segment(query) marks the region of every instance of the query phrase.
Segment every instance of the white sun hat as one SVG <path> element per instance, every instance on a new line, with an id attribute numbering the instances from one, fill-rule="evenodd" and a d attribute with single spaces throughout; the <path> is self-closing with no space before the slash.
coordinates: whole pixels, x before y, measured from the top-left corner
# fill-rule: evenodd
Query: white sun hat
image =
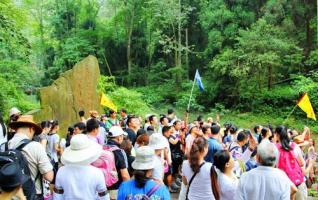
<path id="1" fill-rule="evenodd" d="M 154 167 L 154 162 L 155 154 L 154 149 L 148 146 L 144 146 L 137 148 L 136 153 L 136 157 L 132 164 L 132 168 L 136 170 L 146 170 L 153 169 Z"/>
<path id="2" fill-rule="evenodd" d="M 149 145 L 147 145 L 151 147 L 155 150 L 164 149 L 166 146 L 166 139 L 162 134 L 158 133 L 156 133 L 152 134 L 149 138 Z"/>
<path id="3" fill-rule="evenodd" d="M 102 152 L 102 146 L 91 140 L 85 135 L 83 134 L 79 134 L 73 136 L 70 143 L 70 146 L 66 148 L 62 155 L 61 160 L 64 165 L 89 165 L 93 162 L 97 160 L 100 156 Z"/>
<path id="4" fill-rule="evenodd" d="M 9 112 L 9 117 L 13 116 L 11 115 L 21 114 L 21 112 L 18 108 L 14 107 L 12 107 Z"/>
<path id="5" fill-rule="evenodd" d="M 109 137 L 116 137 L 122 135 L 127 135 L 127 133 L 123 131 L 123 129 L 119 126 L 113 126 L 109 129 L 108 136 Z"/>

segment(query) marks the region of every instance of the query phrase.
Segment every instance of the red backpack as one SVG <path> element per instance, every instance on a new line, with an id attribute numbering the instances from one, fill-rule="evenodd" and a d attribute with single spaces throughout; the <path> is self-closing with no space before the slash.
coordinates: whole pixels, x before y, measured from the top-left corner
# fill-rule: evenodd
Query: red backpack
<path id="1" fill-rule="evenodd" d="M 304 182 L 304 176 L 298 162 L 296 156 L 295 158 L 294 151 L 295 143 L 292 142 L 291 145 L 291 150 L 289 151 L 284 150 L 281 145 L 282 144 L 277 143 L 276 145 L 279 151 L 279 157 L 278 168 L 284 171 L 292 182 L 297 186 Z"/>
<path id="2" fill-rule="evenodd" d="M 103 146 L 103 150 L 101 156 L 94 162 L 91 165 L 98 168 L 103 172 L 105 180 L 106 186 L 109 187 L 118 182 L 118 174 L 116 169 L 115 160 L 113 152 L 114 151 L 118 149 L 120 149 L 116 146 L 111 146 L 105 145 L 107 146 Z"/>

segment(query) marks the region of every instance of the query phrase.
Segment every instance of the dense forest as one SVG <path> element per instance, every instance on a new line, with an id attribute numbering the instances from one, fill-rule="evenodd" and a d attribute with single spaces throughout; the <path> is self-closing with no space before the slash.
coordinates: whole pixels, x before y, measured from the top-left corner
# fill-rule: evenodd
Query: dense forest
<path id="1" fill-rule="evenodd" d="M 205 89 L 203 93 L 195 89 L 192 105 L 192 111 L 209 112 L 227 110 L 245 112 L 287 115 L 293 107 L 301 92 L 308 92 L 314 108 L 318 110 L 318 92 L 317 5 L 317 0 L 166 0 L 0 0 L 0 110 L 6 110 L 15 104 L 25 111 L 36 107 L 31 94 L 36 94 L 37 88 L 49 85 L 61 74 L 83 58 L 91 54 L 98 58 L 102 74 L 113 78 L 117 86 L 124 86 L 131 90 L 142 94 L 142 98 L 148 105 L 156 108 L 162 105 L 171 105 L 185 110 L 189 99 L 193 79 L 196 69 L 199 69 Z M 297 114 L 304 116 L 301 112 Z"/>

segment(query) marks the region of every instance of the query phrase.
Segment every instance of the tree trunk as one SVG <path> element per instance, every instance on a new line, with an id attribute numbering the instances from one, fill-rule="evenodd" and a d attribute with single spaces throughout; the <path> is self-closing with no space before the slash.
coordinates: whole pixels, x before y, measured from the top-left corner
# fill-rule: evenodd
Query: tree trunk
<path id="1" fill-rule="evenodd" d="M 187 48 L 189 48 L 188 43 L 188 28 L 186 28 L 185 31 L 185 41 L 186 39 L 185 44 L 186 46 L 185 59 L 186 76 L 187 80 L 189 79 L 189 62 L 188 53 L 189 49 Z"/>
<path id="2" fill-rule="evenodd" d="M 272 70 L 272 66 L 268 66 L 268 90 L 271 90 L 272 88 L 272 72 L 273 74 Z"/>
<path id="3" fill-rule="evenodd" d="M 132 36 L 134 20 L 135 11 L 134 4 L 132 9 L 131 7 L 131 10 L 128 9 L 128 4 L 126 0 L 125 3 L 127 9 L 127 12 L 129 12 L 130 12 L 130 15 L 128 17 L 128 13 L 126 15 L 126 24 L 127 32 L 126 30 L 127 36 L 127 63 L 129 79 L 128 78 L 128 83 L 130 83 L 130 77 L 132 69 L 132 61 L 131 52 L 132 40 Z"/>

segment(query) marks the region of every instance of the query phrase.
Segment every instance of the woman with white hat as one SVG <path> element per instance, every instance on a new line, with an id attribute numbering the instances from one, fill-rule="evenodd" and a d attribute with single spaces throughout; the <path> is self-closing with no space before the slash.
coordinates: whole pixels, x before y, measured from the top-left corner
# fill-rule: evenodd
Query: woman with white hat
<path id="1" fill-rule="evenodd" d="M 158 183 L 151 179 L 154 166 L 155 151 L 151 147 L 147 146 L 142 146 L 144 147 L 139 147 L 136 151 L 136 156 L 135 160 L 132 164 L 132 167 L 135 169 L 134 174 L 134 179 L 124 182 L 121 185 L 118 192 L 118 200 L 122 200 L 147 199 L 153 199 L 170 200 L 170 195 L 165 185 Z"/>
<path id="2" fill-rule="evenodd" d="M 61 160 L 65 166 L 60 168 L 57 174 L 54 191 L 54 200 L 76 199 L 81 200 L 91 200 L 95 199 L 104 200 L 108 200 L 109 196 L 107 193 L 107 189 L 105 183 L 104 176 L 101 170 L 97 168 L 90 165 L 92 162 L 96 161 L 101 154 L 102 150 L 102 146 L 88 139 L 86 135 L 79 134 L 72 137 L 70 146 L 66 148 L 62 155 Z"/>
<path id="3" fill-rule="evenodd" d="M 154 179 L 162 182 L 164 177 L 164 165 L 163 152 L 166 146 L 165 140 L 166 140 L 162 134 L 156 133 L 154 134 L 152 134 L 149 139 L 149 146 L 153 148 L 155 150 L 154 165 L 153 173 L 152 178 Z"/>

